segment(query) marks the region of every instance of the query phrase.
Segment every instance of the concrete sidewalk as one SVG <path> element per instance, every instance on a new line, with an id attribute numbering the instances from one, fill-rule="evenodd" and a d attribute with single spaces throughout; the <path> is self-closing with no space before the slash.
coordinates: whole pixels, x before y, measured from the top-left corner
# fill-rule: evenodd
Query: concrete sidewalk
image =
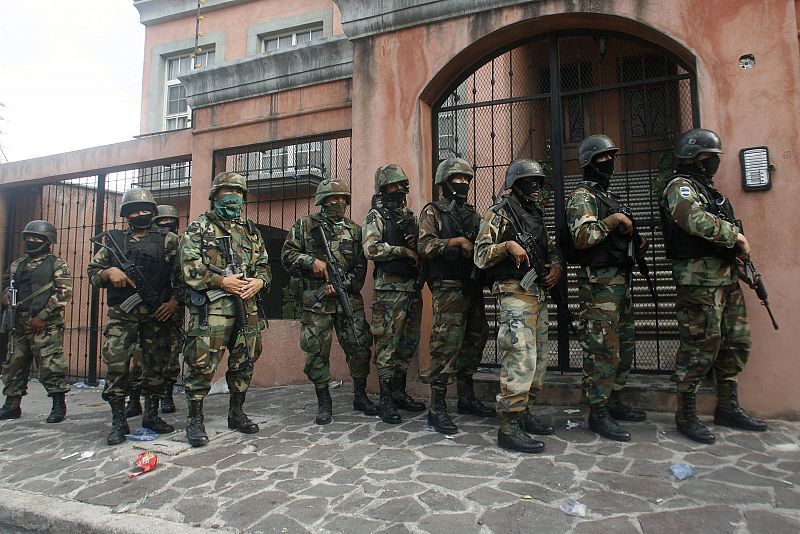
<path id="1" fill-rule="evenodd" d="M 23 404 L 21 420 L 0 422 L 0 532 L 117 533 L 205 532 L 300 533 L 304 532 L 479 533 L 555 532 L 596 533 L 800 532 L 800 424 L 770 420 L 771 431 L 761 434 L 717 428 L 718 444 L 703 447 L 676 434 L 671 413 L 653 413 L 646 423 L 628 424 L 634 439 L 626 445 L 601 439 L 583 428 L 566 429 L 567 420 L 584 422 L 586 413 L 574 413 L 575 407 L 542 407 L 541 413 L 556 425 L 557 435 L 544 438 L 546 453 L 532 456 L 504 452 L 495 446 L 496 421 L 455 415 L 462 432 L 452 439 L 424 429 L 425 415 L 403 413 L 404 423 L 394 427 L 351 411 L 350 384 L 334 390 L 334 422 L 322 428 L 313 424 L 316 404 L 312 386 L 293 386 L 251 391 L 247 403 L 248 413 L 262 426 L 259 434 L 246 436 L 226 430 L 227 395 L 210 396 L 206 402 L 206 421 L 213 438 L 208 446 L 191 450 L 184 440 L 185 399 L 178 394 L 178 413 L 163 417 L 179 430 L 152 442 L 105 446 L 111 413 L 96 390 L 74 390 L 68 397 L 69 419 L 57 425 L 43 423 L 50 406 L 40 384 L 33 382 Z M 132 480 L 133 461 L 142 450 L 154 450 L 160 459 L 155 471 Z M 558 508 L 568 497 L 586 504 L 586 518 L 569 517 Z M 695 477 L 678 482 L 667 468 L 678 461 L 696 466 Z M 93 451 L 90 458 L 63 457 Z M 130 420 L 132 430 L 138 427 L 141 417 Z"/>

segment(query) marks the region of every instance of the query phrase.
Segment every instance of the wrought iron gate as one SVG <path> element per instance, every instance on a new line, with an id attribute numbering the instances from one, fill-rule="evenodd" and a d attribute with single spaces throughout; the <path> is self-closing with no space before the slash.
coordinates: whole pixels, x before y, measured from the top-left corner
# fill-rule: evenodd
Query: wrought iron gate
<path id="1" fill-rule="evenodd" d="M 656 186 L 670 166 L 673 141 L 680 132 L 699 124 L 696 79 L 691 67 L 661 48 L 627 35 L 586 31 L 548 35 L 506 48 L 483 60 L 453 85 L 433 108 L 433 165 L 454 154 L 467 160 L 475 167 L 476 176 L 469 199 L 483 212 L 501 192 L 506 166 L 515 159 L 528 158 L 543 162 L 551 176 L 552 196 L 546 215 L 551 233 L 564 223 L 565 199 L 581 179 L 575 148 L 584 137 L 598 132 L 610 136 L 621 148 L 611 189 L 631 206 L 642 234 L 652 242 L 647 260 L 657 288 L 658 308 L 654 305 L 642 278 L 635 274 L 633 296 L 636 319 L 636 354 L 633 371 L 641 373 L 668 372 L 674 367 L 674 355 L 677 348 L 677 327 L 674 314 L 675 291 L 661 236 Z M 570 339 L 565 310 L 559 310 L 551 303 L 550 340 L 550 367 L 563 371 L 576 370 L 582 367 L 582 352 L 576 339 Z M 570 267 L 559 289 L 567 295 L 569 309 L 577 311 L 576 267 Z M 484 365 L 497 365 L 497 343 L 489 343 L 484 354 Z M 487 294 L 487 313 L 496 334 L 496 302 Z"/>

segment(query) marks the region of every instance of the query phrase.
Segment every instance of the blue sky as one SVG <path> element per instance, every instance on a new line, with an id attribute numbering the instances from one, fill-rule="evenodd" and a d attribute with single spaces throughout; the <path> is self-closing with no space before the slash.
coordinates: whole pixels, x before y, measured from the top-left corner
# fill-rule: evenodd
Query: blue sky
<path id="1" fill-rule="evenodd" d="M 139 120 L 144 32 L 132 0 L 0 0 L 0 139 L 0 145 L 9 161 L 13 161 L 128 140 L 139 133 Z"/>

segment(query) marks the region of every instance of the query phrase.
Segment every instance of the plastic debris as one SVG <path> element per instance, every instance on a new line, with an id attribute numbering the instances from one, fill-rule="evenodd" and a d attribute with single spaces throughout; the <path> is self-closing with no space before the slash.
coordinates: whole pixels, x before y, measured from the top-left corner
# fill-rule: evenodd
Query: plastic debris
<path id="1" fill-rule="evenodd" d="M 100 390 L 104 388 L 105 384 L 105 379 L 101 379 L 96 386 L 93 386 L 81 381 L 72 385 L 77 389 Z"/>
<path id="2" fill-rule="evenodd" d="M 77 452 L 75 452 L 62 457 L 61 456 L 61 460 L 64 460 L 75 457 L 76 456 L 80 453 Z"/>
<path id="3" fill-rule="evenodd" d="M 559 505 L 560 510 L 564 513 L 571 516 L 583 518 L 586 517 L 587 509 L 586 505 L 577 501 L 573 499 L 567 499 Z"/>
<path id="4" fill-rule="evenodd" d="M 336 389 L 340 388 L 343 384 L 343 380 L 334 380 L 329 383 L 329 389 Z"/>
<path id="5" fill-rule="evenodd" d="M 152 471 L 157 466 L 157 456 L 153 453 L 149 451 L 140 453 L 134 462 L 134 465 L 143 470 L 138 473 L 132 473 L 128 475 L 128 478 L 134 478 L 148 472 Z"/>
<path id="6" fill-rule="evenodd" d="M 576 428 L 581 428 L 581 423 L 579 422 L 572 421 L 568 419 L 566 422 L 566 429 L 569 430 Z"/>
<path id="7" fill-rule="evenodd" d="M 571 414 L 579 413 L 582 411 L 579 409 L 564 409 L 563 411 L 564 413 Z"/>
<path id="8" fill-rule="evenodd" d="M 87 459 L 93 457 L 95 453 L 95 451 L 84 451 L 84 452 L 80 454 L 79 459 Z"/>
<path id="9" fill-rule="evenodd" d="M 227 382 L 225 378 L 221 378 L 212 384 L 210 389 L 208 395 L 225 394 L 229 393 L 229 388 Z"/>
<path id="10" fill-rule="evenodd" d="M 426 422 L 423 427 L 423 430 L 431 432 L 438 432 L 433 426 Z M 455 434 L 443 434 L 444 438 L 447 439 L 451 440 L 455 440 Z"/>
<path id="11" fill-rule="evenodd" d="M 444 435 L 445 439 L 454 440 L 455 440 L 455 435 L 451 434 L 446 434 Z"/>
<path id="12" fill-rule="evenodd" d="M 693 466 L 685 463 L 678 463 L 676 464 L 671 464 L 669 468 L 670 472 L 679 480 L 684 480 L 691 477 L 695 474 L 695 470 Z"/>
<path id="13" fill-rule="evenodd" d="M 521 498 L 524 500 L 531 500 L 534 498 L 530 495 L 523 495 Z"/>
<path id="14" fill-rule="evenodd" d="M 126 434 L 126 438 L 131 441 L 150 441 L 154 440 L 158 438 L 158 434 L 148 428 L 144 427 L 140 427 L 135 431 L 129 434 Z"/>

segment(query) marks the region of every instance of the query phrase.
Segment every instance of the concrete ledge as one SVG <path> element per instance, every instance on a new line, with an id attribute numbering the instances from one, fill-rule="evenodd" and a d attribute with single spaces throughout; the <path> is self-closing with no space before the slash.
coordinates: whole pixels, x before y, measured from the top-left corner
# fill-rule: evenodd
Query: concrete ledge
<path id="1" fill-rule="evenodd" d="M 158 518 L 136 514 L 114 513 L 107 507 L 72 501 L 67 501 L 39 494 L 0 488 L 0 532 L 6 532 L 11 528 L 23 529 L 27 531 L 56 534 L 139 534 L 143 532 L 150 534 L 173 534 L 177 532 L 192 534 L 203 534 L 236 532 L 228 528 L 216 529 L 199 528 Z"/>
<path id="2" fill-rule="evenodd" d="M 134 0 L 134 7 L 139 11 L 140 21 L 143 25 L 147 25 L 154 24 L 178 18 L 195 15 L 197 8 L 197 0 Z M 201 12 L 204 13 L 210 11 L 248 2 L 253 0 L 206 0 L 206 2 L 202 7 Z"/>

